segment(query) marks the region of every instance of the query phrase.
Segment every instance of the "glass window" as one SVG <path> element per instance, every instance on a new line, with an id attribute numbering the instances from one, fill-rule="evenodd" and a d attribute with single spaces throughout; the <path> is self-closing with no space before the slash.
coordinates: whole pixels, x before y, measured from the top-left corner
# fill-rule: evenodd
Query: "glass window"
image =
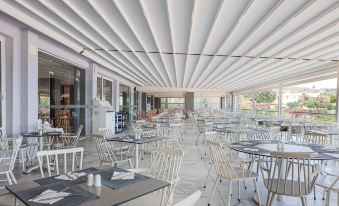
<path id="1" fill-rule="evenodd" d="M 63 128 L 65 132 L 74 132 L 78 129 L 79 125 L 85 126 L 85 70 L 69 63 L 49 55 L 39 52 L 38 73 L 38 90 L 39 112 L 38 117 L 44 121 L 49 121 L 54 127 Z M 85 129 L 81 130 L 85 132 Z"/>
<path id="2" fill-rule="evenodd" d="M 102 85 L 103 85 L 102 90 L 103 90 L 102 95 L 103 93 L 102 100 L 106 100 L 107 101 L 112 105 L 112 92 L 113 90 L 112 85 L 113 85 L 112 81 L 107 80 L 103 78 Z"/>
<path id="3" fill-rule="evenodd" d="M 161 109 L 179 109 L 184 110 L 185 108 L 185 99 L 183 98 L 161 98 L 160 103 L 161 103 L 160 105 Z"/>
<path id="4" fill-rule="evenodd" d="M 97 77 L 97 98 L 98 100 L 102 100 L 102 78 L 101 77 Z"/>
<path id="5" fill-rule="evenodd" d="M 120 92 L 119 99 L 119 104 L 120 102 L 119 108 L 120 112 L 125 112 L 129 113 L 130 99 L 130 88 L 127 86 L 120 84 L 119 87 Z"/>
<path id="6" fill-rule="evenodd" d="M 220 97 L 214 97 L 202 96 L 198 94 L 194 99 L 194 109 L 198 110 L 202 110 L 207 109 L 217 110 L 221 109 L 221 101 Z"/>
<path id="7" fill-rule="evenodd" d="M 283 116 L 286 118 L 294 118 L 305 119 L 315 121 L 335 121 L 336 111 L 336 100 L 337 78 L 332 78 L 334 79 L 330 79 L 302 84 L 283 88 L 282 99 Z"/>

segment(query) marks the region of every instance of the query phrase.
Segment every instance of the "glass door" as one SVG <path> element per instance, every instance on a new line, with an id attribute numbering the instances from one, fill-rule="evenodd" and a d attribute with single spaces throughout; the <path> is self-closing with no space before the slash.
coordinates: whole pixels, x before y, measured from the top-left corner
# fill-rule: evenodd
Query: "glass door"
<path id="1" fill-rule="evenodd" d="M 39 80 L 38 84 L 39 88 L 39 119 L 50 122 L 54 127 L 63 128 L 66 133 L 75 133 L 80 125 L 85 126 L 85 114 L 87 106 L 85 104 L 85 70 L 47 54 L 39 52 L 39 67 L 38 71 Z M 85 128 L 81 131 L 84 135 Z"/>

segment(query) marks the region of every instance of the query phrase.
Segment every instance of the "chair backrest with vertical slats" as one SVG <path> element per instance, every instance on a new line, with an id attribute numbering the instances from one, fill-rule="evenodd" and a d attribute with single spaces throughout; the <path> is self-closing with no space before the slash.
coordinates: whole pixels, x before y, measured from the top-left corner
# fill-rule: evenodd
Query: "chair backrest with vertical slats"
<path id="1" fill-rule="evenodd" d="M 211 155 L 211 158 L 214 163 L 217 174 L 221 177 L 223 177 L 227 179 L 248 177 L 248 176 L 252 174 L 248 172 L 247 167 L 246 169 L 244 165 L 232 165 L 232 152 L 223 146 L 221 143 L 209 140 L 207 142 L 209 147 L 209 151 Z"/>
<path id="2" fill-rule="evenodd" d="M 51 165 L 52 164 L 55 166 L 54 171 L 56 172 L 56 176 L 60 174 L 59 166 L 63 165 L 63 173 L 65 173 L 69 172 L 67 163 L 71 163 L 71 172 L 75 171 L 75 162 L 77 158 L 77 160 L 79 164 L 79 170 L 83 169 L 82 168 L 83 152 L 84 151 L 83 147 L 79 147 L 75 148 L 64 149 L 52 150 L 46 150 L 37 152 L 37 155 L 39 163 L 40 171 L 43 179 L 44 177 L 44 170 L 43 172 L 44 161 L 46 161 L 47 165 L 48 172 L 48 176 L 52 176 Z M 68 161 L 68 158 L 72 158 L 71 161 L 72 162 Z"/>
<path id="3" fill-rule="evenodd" d="M 264 180 L 265 185 L 269 191 L 280 194 L 294 196 L 298 197 L 302 196 L 307 195 L 312 192 L 316 179 L 320 171 L 320 166 L 319 168 L 317 164 L 315 167 L 315 172 L 312 165 L 310 161 L 311 153 L 289 152 L 271 152 L 270 166 L 267 170 L 266 175 L 262 168 L 262 173 Z"/>
<path id="4" fill-rule="evenodd" d="M 8 147 L 6 150 L 2 150 L 2 151 L 0 154 L 0 166 L 1 170 L 0 171 L 3 172 L 2 170 L 11 171 L 13 170 L 14 166 L 17 156 L 18 152 L 22 142 L 22 136 L 20 136 L 12 139 L 13 141 L 12 149 L 10 151 Z M 6 145 L 8 145 L 8 141 L 6 139 Z"/>
<path id="5" fill-rule="evenodd" d="M 149 170 L 149 174 L 148 175 L 161 180 L 166 181 L 172 182 L 176 180 L 179 176 L 179 172 L 184 154 L 185 153 L 181 150 L 177 149 L 172 149 L 162 148 L 152 152 L 152 162 Z"/>
<path id="6" fill-rule="evenodd" d="M 316 132 L 306 132 L 303 139 L 303 143 L 308 143 L 321 145 L 325 145 L 330 143 L 330 139 L 327 135 L 327 134 L 320 133 Z"/>

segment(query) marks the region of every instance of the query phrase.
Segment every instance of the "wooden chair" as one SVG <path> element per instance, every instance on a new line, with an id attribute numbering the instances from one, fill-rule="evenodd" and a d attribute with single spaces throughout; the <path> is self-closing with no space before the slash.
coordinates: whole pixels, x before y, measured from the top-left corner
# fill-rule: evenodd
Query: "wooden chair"
<path id="1" fill-rule="evenodd" d="M 317 178 L 320 172 L 320 165 L 315 166 L 313 171 L 310 161 L 311 153 L 289 152 L 270 152 L 271 160 L 268 168 L 263 165 L 262 161 L 260 161 L 260 166 L 262 174 L 264 178 L 264 183 L 269 192 L 267 199 L 267 205 L 273 205 L 273 200 L 276 195 L 283 195 L 296 197 L 300 198 L 303 206 L 306 206 L 306 198 L 312 191 L 314 187 Z"/>
<path id="2" fill-rule="evenodd" d="M 195 206 L 193 205 L 197 202 L 201 195 L 201 190 L 200 192 L 199 190 L 195 192 L 183 200 L 180 201 L 174 204 L 173 206 Z"/>
<path id="3" fill-rule="evenodd" d="M 247 159 L 236 159 L 232 158 L 232 153 L 224 148 L 222 144 L 212 141 L 208 140 L 207 142 L 208 144 L 210 153 L 214 163 L 217 174 L 217 176 L 211 195 L 209 199 L 209 205 L 216 189 L 218 183 L 219 183 L 218 179 L 225 179 L 229 182 L 228 201 L 227 205 L 229 206 L 231 205 L 232 181 L 238 181 L 238 201 L 240 201 L 240 182 L 247 180 L 252 180 L 254 184 L 256 192 L 257 197 L 260 205 L 261 204 L 259 192 L 256 182 L 257 174 L 248 169 L 245 165 L 253 160 Z"/>
<path id="4" fill-rule="evenodd" d="M 14 138 L 12 139 L 13 143 L 12 149 L 10 150 L 2 150 L 0 153 L 0 174 L 5 174 L 9 185 L 12 185 L 12 183 L 17 184 L 16 178 L 15 177 L 13 173 L 14 166 L 22 141 L 22 137 L 20 136 L 16 138 Z"/>
<path id="5" fill-rule="evenodd" d="M 59 170 L 59 166 L 63 164 L 64 169 L 62 173 L 66 173 L 70 170 L 67 169 L 69 161 L 67 159 L 67 154 L 68 156 L 69 154 L 72 159 L 71 164 L 71 172 L 74 172 L 76 169 L 75 164 L 76 159 L 79 159 L 79 167 L 77 170 L 82 170 L 83 152 L 84 151 L 83 147 L 78 147 L 76 148 L 63 149 L 53 150 L 46 150 L 37 152 L 37 155 L 39 163 L 40 170 L 42 178 L 44 178 L 45 177 L 43 168 L 44 164 L 44 159 L 46 159 L 46 164 L 48 172 L 48 176 L 52 176 L 51 167 L 53 165 L 54 170 L 52 170 L 56 172 L 56 176 L 60 174 Z"/>

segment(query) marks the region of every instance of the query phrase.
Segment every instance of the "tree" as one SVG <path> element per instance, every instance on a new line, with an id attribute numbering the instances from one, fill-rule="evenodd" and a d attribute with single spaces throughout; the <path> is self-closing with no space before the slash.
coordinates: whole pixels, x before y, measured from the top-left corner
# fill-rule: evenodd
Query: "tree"
<path id="1" fill-rule="evenodd" d="M 255 101 L 258 103 L 273 103 L 275 100 L 277 96 L 277 93 L 275 91 L 271 90 L 266 90 L 268 91 L 261 91 L 256 93 Z"/>
<path id="2" fill-rule="evenodd" d="M 286 104 L 288 108 L 293 109 L 301 107 L 300 106 L 298 102 L 289 102 Z"/>

